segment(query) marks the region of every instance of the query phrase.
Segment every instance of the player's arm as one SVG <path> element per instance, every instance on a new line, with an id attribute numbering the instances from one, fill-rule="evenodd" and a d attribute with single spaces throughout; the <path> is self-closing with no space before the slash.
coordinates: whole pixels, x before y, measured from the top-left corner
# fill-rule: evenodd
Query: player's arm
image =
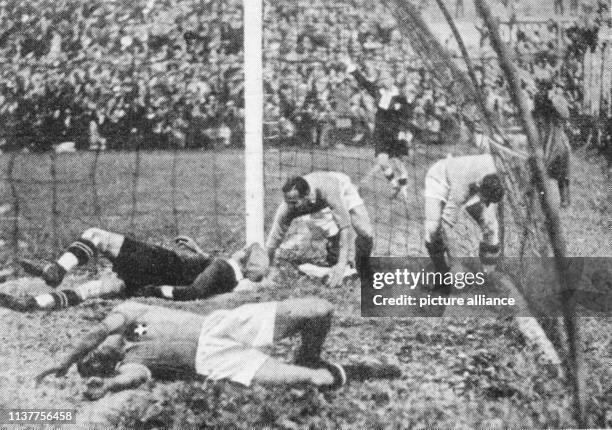
<path id="1" fill-rule="evenodd" d="M 288 229 L 293 219 L 293 215 L 292 215 L 288 205 L 283 201 L 279 206 L 275 215 L 273 223 L 266 242 L 266 250 L 271 264 L 272 264 L 276 250 L 281 244 Z"/>
<path id="2" fill-rule="evenodd" d="M 138 363 L 127 363 L 119 366 L 117 370 L 118 374 L 110 378 L 104 379 L 97 377 L 90 378 L 87 382 L 87 388 L 84 393 L 85 397 L 90 400 L 96 400 L 102 398 L 107 392 L 117 392 L 129 389 L 133 389 L 138 387 L 152 379 L 151 371 L 145 365 Z"/>
<path id="3" fill-rule="evenodd" d="M 211 260 L 213 256 L 209 253 L 204 251 L 197 243 L 194 239 L 188 236 L 181 235 L 175 238 L 174 240 L 176 244 L 181 246 L 193 252 L 202 256 L 207 259 Z"/>
<path id="4" fill-rule="evenodd" d="M 377 85 L 370 81 L 358 70 L 357 65 L 347 58 L 347 59 L 342 60 L 346 67 L 346 73 L 350 74 L 356 79 L 357 83 L 367 91 L 372 97 L 376 99 L 378 95 L 378 89 Z"/>
<path id="5" fill-rule="evenodd" d="M 227 262 L 221 259 L 214 259 L 202 273 L 200 273 L 191 285 L 187 287 L 174 287 L 174 300 L 181 301 L 188 301 L 207 298 L 214 295 L 226 293 L 233 291 L 237 284 L 229 266 Z"/>
<path id="6" fill-rule="evenodd" d="M 480 245 L 479 254 L 481 262 L 486 271 L 490 272 L 494 270 L 501 254 L 500 230 L 500 226 L 498 218 L 498 204 L 490 204 L 483 208 L 481 218 L 481 227 L 483 235 L 483 239 Z"/>
<path id="7" fill-rule="evenodd" d="M 77 362 L 90 352 L 96 348 L 110 335 L 118 332 L 123 329 L 126 323 L 126 318 L 120 313 L 113 313 L 106 317 L 102 323 L 98 325 L 91 331 L 62 359 L 57 364 L 37 375 L 35 379 L 37 384 L 41 382 L 47 376 L 53 374 L 56 376 L 64 376 L 73 364 Z"/>
<path id="8" fill-rule="evenodd" d="M 401 105 L 399 116 L 399 123 L 401 131 L 408 131 L 412 134 L 414 134 L 414 129 L 417 127 L 413 120 L 413 108 L 407 101 L 406 97 L 402 97 L 398 99 Z"/>

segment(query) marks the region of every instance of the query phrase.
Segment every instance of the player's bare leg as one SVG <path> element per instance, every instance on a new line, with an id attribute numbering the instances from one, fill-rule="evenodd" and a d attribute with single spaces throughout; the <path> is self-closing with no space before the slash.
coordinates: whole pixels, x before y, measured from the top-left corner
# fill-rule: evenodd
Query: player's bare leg
<path id="1" fill-rule="evenodd" d="M 268 358 L 258 370 L 254 376 L 253 381 L 261 384 L 280 385 L 287 385 L 310 384 L 318 387 L 334 385 L 335 379 L 331 372 L 325 368 L 310 368 L 293 364 L 286 363 L 273 358 Z"/>
<path id="2" fill-rule="evenodd" d="M 425 246 L 429 255 L 435 271 L 444 275 L 450 270 L 446 257 L 446 253 L 447 249 L 444 240 L 442 221 L 442 215 L 445 205 L 444 201 L 430 197 L 425 197 Z M 444 293 L 449 293 L 451 290 L 437 286 Z"/>
<path id="3" fill-rule="evenodd" d="M 394 171 L 396 172 L 397 180 L 395 190 L 395 195 L 400 195 L 407 204 L 409 200 L 408 186 L 407 188 L 408 178 L 408 172 L 404 163 L 401 158 L 391 158 L 390 161 L 392 163 Z"/>
<path id="4" fill-rule="evenodd" d="M 52 262 L 37 260 L 22 259 L 19 262 L 26 272 L 32 275 L 41 277 L 50 286 L 55 288 L 61 284 L 65 275 L 77 266 L 85 265 L 99 253 L 111 258 L 117 257 L 124 242 L 124 236 L 97 228 L 89 228 L 83 232 L 80 238 L 73 242 L 57 260 Z M 112 279 L 98 280 L 88 282 L 75 289 L 66 289 L 36 296 L 27 295 L 22 297 L 16 297 L 3 294 L 0 298 L 0 305 L 18 311 L 25 312 L 40 309 L 51 309 L 64 308 L 76 305 L 89 298 L 115 294 L 121 292 L 124 285 L 122 281 L 112 277 Z"/>
<path id="5" fill-rule="evenodd" d="M 315 298 L 302 298 L 283 301 L 278 304 L 275 322 L 274 337 L 275 341 L 298 334 L 301 336 L 301 345 L 295 355 L 295 363 L 301 365 L 319 362 L 323 345 L 330 328 L 333 315 L 333 306 L 326 300 Z"/>
<path id="6" fill-rule="evenodd" d="M 376 157 L 376 164 L 392 187 L 395 196 L 399 190 L 398 178 L 396 176 L 393 159 L 391 159 L 387 153 L 379 153 Z"/>
<path id="7" fill-rule="evenodd" d="M 397 366 L 385 364 L 367 364 L 361 363 L 344 365 L 322 361 L 316 364 L 320 367 L 312 368 L 285 363 L 273 358 L 268 358 L 258 370 L 254 376 L 253 381 L 262 384 L 287 385 L 310 384 L 325 389 L 336 389 L 340 388 L 350 381 L 364 381 L 372 379 L 395 379 L 401 377 L 401 371 Z"/>
<path id="8" fill-rule="evenodd" d="M 294 364 L 288 364 L 272 358 L 268 358 L 254 376 L 254 381 L 264 384 L 286 384 L 291 385 L 307 383 L 320 387 L 331 389 L 341 388 L 348 380 L 364 380 L 378 378 L 396 378 L 400 376 L 400 371 L 396 366 L 388 365 L 373 365 L 359 364 L 342 366 L 321 360 L 322 347 L 330 328 L 333 315 L 333 307 L 328 301 L 316 298 L 303 298 L 283 301 L 278 304 L 274 333 L 274 341 L 299 333 L 302 337 L 302 343 Z"/>
<path id="9" fill-rule="evenodd" d="M 375 159 L 375 163 L 369 171 L 363 178 L 360 182 L 360 186 L 361 186 L 367 183 L 373 178 L 377 171 L 381 171 L 385 177 L 390 183 L 395 190 L 394 182 L 395 180 L 395 175 L 392 166 L 391 166 L 388 154 L 384 153 L 379 153 Z"/>
<path id="10" fill-rule="evenodd" d="M 5 307 L 18 312 L 27 312 L 39 310 L 45 310 L 60 309 L 75 306 L 90 298 L 109 297 L 115 296 L 123 292 L 125 285 L 123 281 L 115 277 L 108 278 L 103 278 L 86 282 L 73 289 L 68 289 L 56 290 L 49 293 L 45 293 L 35 296 L 30 295 L 16 296 L 0 293 L 0 306 Z"/>
<path id="11" fill-rule="evenodd" d="M 373 236 L 373 229 L 365 205 L 360 205 L 353 208 L 349 211 L 353 228 L 356 234 L 355 243 L 355 258 L 356 268 L 359 274 L 361 280 L 369 279 L 371 274 L 371 268 L 369 259 L 374 247 Z"/>

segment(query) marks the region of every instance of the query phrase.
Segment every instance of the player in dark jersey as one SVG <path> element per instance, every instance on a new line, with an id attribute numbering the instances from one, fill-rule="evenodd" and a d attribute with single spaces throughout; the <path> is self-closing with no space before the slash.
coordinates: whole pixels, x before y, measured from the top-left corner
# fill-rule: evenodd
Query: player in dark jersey
<path id="1" fill-rule="evenodd" d="M 260 245 L 254 244 L 237 252 L 229 258 L 214 258 L 200 249 L 194 240 L 183 236 L 176 239 L 177 250 L 141 242 L 126 236 L 96 228 L 90 228 L 85 231 L 78 240 L 72 243 L 56 261 L 50 262 L 23 259 L 20 263 L 26 272 L 44 279 L 48 285 L 55 288 L 61 284 L 66 274 L 76 267 L 85 265 L 98 254 L 109 259 L 118 278 L 96 280 L 85 283 L 74 289 L 63 289 L 36 296 L 16 297 L 0 293 L 0 305 L 19 311 L 63 308 L 76 305 L 89 298 L 124 293 L 128 296 L 139 295 L 152 296 L 180 301 L 202 299 L 234 290 L 244 278 L 257 283 L 265 276 L 268 266 L 267 254 Z"/>
<path id="2" fill-rule="evenodd" d="M 346 71 L 354 77 L 358 83 L 374 100 L 377 107 L 374 124 L 374 139 L 376 163 L 394 189 L 396 193 L 402 193 L 403 198 L 408 199 L 407 183 L 408 173 L 401 157 L 408 155 L 407 145 L 412 139 L 412 133 L 407 126 L 409 119 L 412 115 L 413 107 L 395 84 L 395 78 L 388 72 L 382 72 L 379 78 L 380 86 L 369 80 L 358 70 L 356 65 L 349 59 L 344 59 Z"/>
<path id="3" fill-rule="evenodd" d="M 179 310 L 128 302 L 115 307 L 103 321 L 80 341 L 74 349 L 56 365 L 46 370 L 35 378 L 38 384 L 48 375 L 64 376 L 75 362 L 81 376 L 89 378 L 85 395 L 90 399 L 99 399 L 107 393 L 136 387 L 153 378 L 173 379 L 203 377 L 213 380 L 229 380 L 248 386 L 254 383 L 284 385 L 311 384 L 324 389 L 337 389 L 351 380 L 365 380 L 375 378 L 396 378 L 400 376 L 400 369 L 392 365 L 372 365 L 360 364 L 343 366 L 323 361 L 321 357 L 324 342 L 331 326 L 333 311 L 332 303 L 316 298 L 302 298 L 283 301 L 246 304 L 233 309 L 215 310 L 207 314 L 197 314 Z M 258 349 L 299 333 L 302 342 L 291 365 L 264 354 Z"/>

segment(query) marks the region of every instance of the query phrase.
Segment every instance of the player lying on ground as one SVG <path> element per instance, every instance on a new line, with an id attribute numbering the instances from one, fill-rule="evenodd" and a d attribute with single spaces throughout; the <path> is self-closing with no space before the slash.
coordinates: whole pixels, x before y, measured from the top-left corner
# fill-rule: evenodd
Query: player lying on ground
<path id="1" fill-rule="evenodd" d="M 460 211 L 463 207 L 480 227 L 483 235 L 479 251 L 481 262 L 486 270 L 493 270 L 501 253 L 500 230 L 498 219 L 498 203 L 502 201 L 504 193 L 503 183 L 497 173 L 493 157 L 489 154 L 455 157 L 450 156 L 434 163 L 427 173 L 425 180 L 425 244 L 435 269 L 439 273 L 447 273 L 450 269 L 446 259 L 447 245 L 444 240 L 444 223 L 451 228 L 456 222 Z"/>
<path id="2" fill-rule="evenodd" d="M 83 233 L 80 238 L 71 244 L 56 262 L 49 262 L 30 260 L 20 260 L 21 265 L 29 274 L 42 277 L 49 286 L 58 287 L 66 274 L 76 267 L 85 265 L 99 253 L 110 260 L 118 279 L 103 279 L 87 282 L 74 289 L 65 289 L 37 296 L 15 297 L 0 293 L 0 305 L 19 311 L 43 309 L 63 308 L 76 305 L 89 298 L 120 294 L 152 296 L 180 301 L 203 299 L 215 295 L 233 291 L 243 278 L 256 282 L 260 282 L 268 270 L 268 256 L 258 243 L 235 253 L 229 258 L 214 258 L 202 251 L 192 239 L 185 237 L 176 238 L 178 250 L 173 250 L 135 240 L 126 236 L 96 228 L 90 228 Z"/>
<path id="3" fill-rule="evenodd" d="M 412 108 L 407 99 L 396 86 L 394 77 L 388 72 L 380 72 L 380 86 L 370 81 L 358 70 L 356 65 L 349 59 L 344 60 L 347 73 L 351 74 L 375 101 L 377 107 L 375 118 L 373 138 L 375 146 L 376 165 L 383 173 L 394 189 L 397 195 L 401 191 L 403 198 L 408 199 L 407 180 L 409 174 L 401 157 L 408 155 L 407 145 L 412 138 L 412 133 L 406 125 L 408 120 L 412 115 Z"/>
<path id="4" fill-rule="evenodd" d="M 217 310 L 205 315 L 130 302 L 116 306 L 100 324 L 82 339 L 75 349 L 56 365 L 42 372 L 36 379 L 38 384 L 48 375 L 64 376 L 75 362 L 80 375 L 88 378 L 86 396 L 91 399 L 99 399 L 107 393 L 136 387 L 153 378 L 168 379 L 204 377 L 214 380 L 226 379 L 248 386 L 253 382 L 265 384 L 311 384 L 324 389 L 337 389 L 348 381 L 375 378 L 397 378 L 401 373 L 396 366 L 379 364 L 375 365 L 360 364 L 343 366 L 326 362 L 321 359 L 322 348 L 332 322 L 333 308 L 329 302 L 315 298 L 302 298 L 276 302 L 246 304 L 230 310 Z M 256 349 L 297 334 L 301 335 L 301 344 L 295 355 L 293 364 L 282 362 Z"/>
<path id="5" fill-rule="evenodd" d="M 362 279 L 367 276 L 367 272 L 370 268 L 368 260 L 373 248 L 373 231 L 365 205 L 358 193 L 357 189 L 346 174 L 335 172 L 324 172 L 316 171 L 303 176 L 290 177 L 283 186 L 284 200 L 280 205 L 276 213 L 273 224 L 266 242 L 266 246 L 271 263 L 274 258 L 275 252 L 280 245 L 293 219 L 297 217 L 321 211 L 325 208 L 330 208 L 335 222 L 339 230 L 337 242 L 338 254 L 337 261 L 329 275 L 328 282 L 329 286 L 337 286 L 342 282 L 347 264 L 349 260 L 350 236 L 350 226 L 356 231 L 355 248 L 355 260 L 356 268 Z"/>

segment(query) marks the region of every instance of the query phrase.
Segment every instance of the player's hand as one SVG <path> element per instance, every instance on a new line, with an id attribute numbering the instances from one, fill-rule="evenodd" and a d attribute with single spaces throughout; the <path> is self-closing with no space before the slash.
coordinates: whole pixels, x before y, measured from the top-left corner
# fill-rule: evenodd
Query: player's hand
<path id="1" fill-rule="evenodd" d="M 42 372 L 35 377 L 35 381 L 36 385 L 38 385 L 48 376 L 53 374 L 57 377 L 61 377 L 66 375 L 69 369 L 65 367 L 61 366 L 54 366 Z"/>
<path id="2" fill-rule="evenodd" d="M 175 244 L 179 247 L 186 249 L 197 254 L 206 255 L 206 254 L 199 246 L 195 240 L 188 236 L 179 236 L 174 239 Z"/>
<path id="3" fill-rule="evenodd" d="M 101 398 L 105 395 L 107 390 L 103 379 L 99 377 L 92 377 L 87 380 L 86 385 L 86 389 L 83 394 L 86 399 L 91 400 L 97 400 Z"/>
<path id="4" fill-rule="evenodd" d="M 487 264 L 483 264 L 482 266 L 483 272 L 487 275 L 491 274 L 492 273 L 496 270 L 496 265 L 494 264 L 491 265 Z"/>
<path id="5" fill-rule="evenodd" d="M 338 286 L 342 283 L 344 276 L 345 266 L 338 264 L 331 268 L 327 281 L 327 285 L 333 288 Z"/>
<path id="6" fill-rule="evenodd" d="M 351 73 L 357 69 L 357 67 L 350 57 L 346 56 L 347 57 L 343 57 L 340 61 L 345 66 L 346 72 L 347 73 Z"/>

